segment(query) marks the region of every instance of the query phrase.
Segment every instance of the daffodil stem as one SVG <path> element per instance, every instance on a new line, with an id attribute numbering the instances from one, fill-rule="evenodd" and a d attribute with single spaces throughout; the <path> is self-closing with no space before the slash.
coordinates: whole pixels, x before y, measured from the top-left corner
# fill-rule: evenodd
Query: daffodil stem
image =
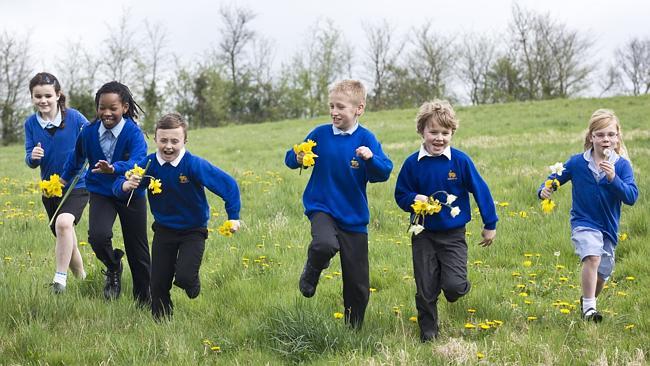
<path id="1" fill-rule="evenodd" d="M 146 166 L 145 166 L 143 174 L 143 179 L 145 176 L 147 171 L 149 166 L 150 166 L 151 161 L 150 158 L 147 162 Z M 128 201 L 126 206 L 128 207 L 129 205 L 135 190 L 135 189 L 130 192 L 130 193 Z"/>
<path id="2" fill-rule="evenodd" d="M 88 161 L 86 160 L 84 164 L 78 173 L 70 184 L 64 196 L 63 197 L 49 222 L 48 226 L 51 226 L 56 218 L 59 211 L 64 203 L 67 199 L 69 195 L 76 185 L 81 176 L 85 171 L 88 165 Z"/>

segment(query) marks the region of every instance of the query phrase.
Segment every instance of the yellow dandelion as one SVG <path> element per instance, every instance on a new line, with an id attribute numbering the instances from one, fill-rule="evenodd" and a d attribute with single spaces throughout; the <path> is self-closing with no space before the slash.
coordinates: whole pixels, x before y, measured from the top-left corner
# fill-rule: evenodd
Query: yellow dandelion
<path id="1" fill-rule="evenodd" d="M 500 202 L 499 201 L 498 206 L 502 207 L 506 207 L 510 205 L 509 204 L 508 202 Z"/>
<path id="2" fill-rule="evenodd" d="M 533 304 L 533 301 L 527 299 L 525 300 L 524 301 L 525 304 L 529 305 Z"/>
<path id="3" fill-rule="evenodd" d="M 501 326 L 503 323 L 503 321 L 499 320 L 495 320 L 492 322 L 494 322 L 496 326 Z"/>
<path id="4" fill-rule="evenodd" d="M 531 267 L 532 265 L 532 261 L 528 260 L 527 260 L 522 263 L 524 267 Z"/>
<path id="5" fill-rule="evenodd" d="M 570 310 L 566 308 L 562 308 L 561 310 L 560 308 L 560 312 L 563 314 L 569 314 L 570 312 Z"/>
<path id="6" fill-rule="evenodd" d="M 616 294 L 619 296 L 627 296 L 627 293 L 623 291 L 618 291 Z"/>
<path id="7" fill-rule="evenodd" d="M 221 348 L 222 347 L 214 345 L 216 346 L 210 346 L 211 351 L 212 351 L 216 353 L 220 353 L 221 352 Z"/>
<path id="8" fill-rule="evenodd" d="M 474 324 L 470 323 L 465 323 L 464 326 L 465 329 L 474 329 L 477 327 Z"/>
<path id="9" fill-rule="evenodd" d="M 537 317 L 535 316 L 528 316 L 527 319 L 529 321 L 533 321 L 537 320 Z"/>
<path id="10" fill-rule="evenodd" d="M 344 314 L 340 312 L 335 312 L 333 315 L 334 318 L 337 319 L 342 319 L 344 316 Z"/>
<path id="11" fill-rule="evenodd" d="M 233 234 L 231 230 L 233 226 L 232 227 L 232 222 L 228 220 L 226 220 L 218 229 L 219 234 L 220 234 L 227 237 L 231 237 Z"/>
<path id="12" fill-rule="evenodd" d="M 629 276 L 625 277 L 625 280 L 632 281 L 636 280 L 635 279 L 635 277 L 633 276 Z"/>
<path id="13" fill-rule="evenodd" d="M 476 313 L 476 309 L 470 308 L 466 310 L 468 311 L 468 313 L 472 314 Z"/>
<path id="14" fill-rule="evenodd" d="M 530 258 L 534 255 L 531 253 L 524 253 L 524 257 L 529 258 Z"/>
<path id="15" fill-rule="evenodd" d="M 409 321 L 413 323 L 417 323 L 417 317 L 415 316 L 411 316 L 409 319 Z"/>
<path id="16" fill-rule="evenodd" d="M 635 326 L 635 324 L 629 324 L 625 325 L 624 329 L 626 330 L 630 330 L 634 328 Z"/>
<path id="17" fill-rule="evenodd" d="M 478 359 L 480 360 L 486 357 L 485 356 L 483 353 L 479 352 L 476 353 Z"/>
<path id="18" fill-rule="evenodd" d="M 527 216 L 528 216 L 526 211 L 520 211 L 519 214 L 520 217 L 523 218 L 527 218 Z"/>
<path id="19" fill-rule="evenodd" d="M 628 235 L 627 233 L 623 233 L 619 235 L 619 239 L 620 241 L 624 241 L 628 239 Z"/>
<path id="20" fill-rule="evenodd" d="M 518 294 L 518 296 L 523 297 L 528 297 L 528 293 L 524 292 L 522 292 Z"/>
<path id="21" fill-rule="evenodd" d="M 479 329 L 483 330 L 487 330 L 490 329 L 490 326 L 484 323 L 480 323 L 479 325 Z"/>
<path id="22" fill-rule="evenodd" d="M 370 287 L 369 290 L 372 294 L 373 293 L 377 291 L 377 289 L 375 288 Z"/>

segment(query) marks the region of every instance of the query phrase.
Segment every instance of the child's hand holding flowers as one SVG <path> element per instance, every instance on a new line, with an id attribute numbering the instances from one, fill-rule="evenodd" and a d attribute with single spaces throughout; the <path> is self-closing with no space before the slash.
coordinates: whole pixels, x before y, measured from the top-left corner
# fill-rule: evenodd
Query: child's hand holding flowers
<path id="1" fill-rule="evenodd" d="M 60 178 L 58 174 L 52 174 L 49 180 L 43 180 L 39 182 L 39 186 L 42 192 L 43 196 L 48 197 L 46 198 L 53 197 L 62 197 L 62 190 L 64 186 L 64 182 Z"/>
<path id="2" fill-rule="evenodd" d="M 544 186 L 540 192 L 540 196 L 543 200 L 541 204 L 544 213 L 549 213 L 553 210 L 556 205 L 551 199 L 552 194 L 560 187 L 560 183 L 557 177 L 562 175 L 563 171 L 566 170 L 561 162 L 558 162 L 553 165 L 549 166 L 551 172 L 551 176 L 545 181 Z"/>
<path id="3" fill-rule="evenodd" d="M 313 154 L 312 148 L 318 144 L 309 138 L 307 141 L 302 143 L 298 145 L 293 145 L 293 150 L 296 155 L 297 162 L 301 165 L 301 169 L 309 167 L 315 165 L 315 159 L 319 155 Z"/>
<path id="4" fill-rule="evenodd" d="M 219 234 L 227 237 L 231 237 L 234 233 L 238 231 L 240 227 L 240 221 L 238 220 L 226 220 L 218 229 Z"/>

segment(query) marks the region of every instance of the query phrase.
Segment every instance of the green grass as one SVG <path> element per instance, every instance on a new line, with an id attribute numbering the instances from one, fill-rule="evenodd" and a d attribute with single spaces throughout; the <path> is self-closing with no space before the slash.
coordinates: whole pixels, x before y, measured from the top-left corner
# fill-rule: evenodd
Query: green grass
<path id="1" fill-rule="evenodd" d="M 296 288 L 310 238 L 309 224 L 302 212 L 301 195 L 310 173 L 284 168 L 284 152 L 326 118 L 190 131 L 188 149 L 234 175 L 242 191 L 244 229 L 232 238 L 220 237 L 214 230 L 225 218 L 222 202 L 213 195 L 209 197 L 214 214 L 201 273 L 203 292 L 196 300 L 188 300 L 181 289 L 173 288 L 174 320 L 157 325 L 148 313 L 132 304 L 130 272 L 125 271 L 123 295 L 119 300 L 108 304 L 101 296 L 102 268 L 87 242 L 87 215 L 77 229 L 89 278 L 83 282 L 70 277 L 66 294 L 54 297 L 46 286 L 54 271 L 53 241 L 35 185 L 39 173 L 23 165 L 23 146 L 0 147 L 0 309 L 0 365 L 29 364 L 93 364 L 114 365 L 147 364 L 191 365 L 198 364 L 475 364 L 645 364 L 650 354 L 650 282 L 647 190 L 650 155 L 650 97 L 567 100 L 458 108 L 461 125 L 452 143 L 472 157 L 491 188 L 495 200 L 509 205 L 497 206 L 500 218 L 496 243 L 488 249 L 479 248 L 480 218 L 476 215 L 468 226 L 469 264 L 473 290 L 454 305 L 440 299 L 441 336 L 435 343 L 419 344 L 417 325 L 408 319 L 416 314 L 406 213 L 400 211 L 393 200 L 394 181 L 404 158 L 419 147 L 414 125 L 415 109 L 366 113 L 362 122 L 376 134 L 396 166 L 389 182 L 369 185 L 371 220 L 369 227 L 371 284 L 373 291 L 362 331 L 352 331 L 332 315 L 343 310 L 338 260 L 327 270 L 313 299 L 303 299 Z M 549 171 L 547 166 L 582 150 L 583 134 L 592 111 L 602 107 L 614 109 L 620 117 L 641 195 L 635 206 L 623 208 L 621 230 L 629 237 L 617 249 L 617 265 L 612 280 L 599 299 L 599 308 L 605 312 L 605 321 L 598 325 L 583 323 L 573 306 L 579 297 L 579 264 L 569 239 L 570 186 L 562 187 L 556 195 L 557 210 L 544 216 L 534 192 Z M 466 329 L 465 325 L 497 321 L 503 323 L 486 330 Z M 116 224 L 114 243 L 123 247 L 121 233 Z M 570 314 L 560 313 L 560 308 L 570 308 Z M 570 304 L 558 307 L 559 300 Z"/>

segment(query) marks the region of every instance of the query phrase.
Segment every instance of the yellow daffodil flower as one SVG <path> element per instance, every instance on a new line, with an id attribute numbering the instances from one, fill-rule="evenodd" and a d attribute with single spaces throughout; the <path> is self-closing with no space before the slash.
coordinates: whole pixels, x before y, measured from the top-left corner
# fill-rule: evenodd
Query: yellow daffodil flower
<path id="1" fill-rule="evenodd" d="M 141 167 L 139 167 L 136 163 L 133 168 L 129 170 L 125 173 L 125 177 L 128 179 L 134 174 L 138 176 L 143 177 L 145 173 L 145 169 Z"/>
<path id="2" fill-rule="evenodd" d="M 557 162 L 553 165 L 549 166 L 550 169 L 552 174 L 556 174 L 557 176 L 561 176 L 564 170 L 566 170 L 561 162 Z"/>
<path id="3" fill-rule="evenodd" d="M 557 205 L 550 199 L 544 199 L 541 204 L 543 212 L 548 214 L 548 213 L 552 212 L 554 208 Z"/>
<path id="4" fill-rule="evenodd" d="M 233 226 L 232 227 L 232 222 L 228 220 L 226 220 L 218 229 L 219 234 L 220 234 L 227 237 L 231 237 L 233 234 L 231 230 Z"/>
<path id="5" fill-rule="evenodd" d="M 41 190 L 43 195 L 48 198 L 53 197 L 62 197 L 63 192 L 62 191 L 63 185 L 58 174 L 52 174 L 49 180 L 43 180 L 39 182 L 39 187 Z"/>
<path id="6" fill-rule="evenodd" d="M 162 192 L 162 184 L 160 179 L 152 179 L 154 178 L 150 179 L 150 183 L 148 187 L 148 189 L 150 189 L 152 194 L 158 194 Z"/>

